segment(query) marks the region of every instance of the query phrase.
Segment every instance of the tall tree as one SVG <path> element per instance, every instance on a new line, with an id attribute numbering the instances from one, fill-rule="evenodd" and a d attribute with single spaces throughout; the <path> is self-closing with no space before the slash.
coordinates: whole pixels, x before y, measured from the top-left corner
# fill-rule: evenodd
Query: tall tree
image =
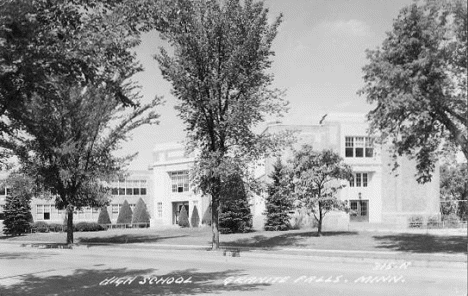
<path id="1" fill-rule="evenodd" d="M 273 165 L 273 171 L 269 176 L 273 182 L 268 185 L 268 195 L 265 202 L 266 212 L 265 211 L 266 219 L 264 229 L 270 231 L 287 230 L 291 228 L 290 219 L 290 211 L 292 211 L 294 207 L 293 199 L 291 195 L 292 191 L 292 184 L 289 177 L 286 166 L 282 163 L 281 158 L 278 157 L 276 161 Z"/>
<path id="2" fill-rule="evenodd" d="M 368 114 L 372 129 L 381 131 L 383 138 L 388 138 L 393 143 L 395 156 L 405 154 L 416 158 L 418 171 L 417 178 L 420 183 L 430 181 L 441 145 L 449 143 L 460 148 L 468 161 L 468 115 L 467 86 L 467 53 L 468 17 L 466 1 L 458 0 L 441 1 L 427 0 L 424 5 L 413 4 L 402 9 L 398 17 L 394 20 L 393 27 L 379 49 L 366 51 L 369 64 L 363 68 L 365 85 L 359 92 L 367 97 L 367 101 L 375 105 L 375 109 Z"/>
<path id="3" fill-rule="evenodd" d="M 84 87 L 71 86 L 64 83 L 60 84 L 61 80 L 48 82 L 54 84 L 53 89 L 59 90 L 47 97 L 37 96 L 26 104 L 23 111 L 29 119 L 19 124 L 24 132 L 12 133 L 8 139 L 10 147 L 18 157 L 20 163 L 27 174 L 36 180 L 37 185 L 44 191 L 49 192 L 55 197 L 55 204 L 58 209 L 65 209 L 67 213 L 67 243 L 73 243 L 73 212 L 83 207 L 101 207 L 107 204 L 110 193 L 110 189 L 106 182 L 121 173 L 131 156 L 117 157 L 112 154 L 119 148 L 120 143 L 128 138 L 129 133 L 143 124 L 156 124 L 158 115 L 152 110 L 159 102 L 158 97 L 150 103 L 127 110 L 116 100 L 109 97 L 108 91 L 104 86 L 98 87 L 91 85 Z M 137 104 L 139 97 L 132 97 Z"/>
<path id="4" fill-rule="evenodd" d="M 5 1 L 0 4 L 0 81 L 0 147 L 10 154 L 16 154 L 25 170 L 45 190 L 56 196 L 56 207 L 67 210 L 67 243 L 73 243 L 73 210 L 86 206 L 99 207 L 107 203 L 108 189 L 103 181 L 123 168 L 125 162 L 130 157 L 116 158 L 112 154 L 131 131 L 143 124 L 155 123 L 157 116 L 150 110 L 160 102 L 158 97 L 149 104 L 141 106 L 136 86 L 131 80 L 132 75 L 142 70 L 131 48 L 139 44 L 140 32 L 150 27 L 147 13 L 158 7 L 147 1 L 61 1 L 19 0 L 15 1 Z M 158 22 L 154 19 L 153 27 L 158 27 Z"/>
<path id="5" fill-rule="evenodd" d="M 5 215 L 3 223 L 4 224 L 3 231 L 5 235 L 20 235 L 29 230 L 32 218 L 30 202 L 36 192 L 36 187 L 32 179 L 18 173 L 11 173 L 8 177 L 4 184 L 9 187 L 9 192 L 6 197 L 6 202 L 4 210 L 4 215 Z"/>
<path id="6" fill-rule="evenodd" d="M 156 57 L 164 78 L 172 83 L 172 94 L 180 101 L 176 108 L 185 124 L 189 141 L 188 149 L 192 150 L 196 147 L 199 151 L 193 173 L 194 181 L 204 193 L 211 196 L 212 213 L 213 249 L 219 248 L 219 227 L 218 218 L 220 207 L 220 193 L 223 183 L 234 170 L 245 176 L 247 163 L 259 158 L 273 145 L 272 136 L 255 134 L 252 129 L 268 115 L 278 116 L 284 111 L 286 104 L 283 100 L 283 93 L 279 90 L 270 88 L 274 76 L 266 71 L 271 67 L 273 53 L 271 47 L 281 20 L 281 14 L 272 24 L 268 24 L 268 9 L 265 9 L 262 2 L 231 0 L 224 1 L 214 0 L 202 1 L 186 1 L 161 35 L 174 48 L 172 57 L 163 47 Z"/>
<path id="7" fill-rule="evenodd" d="M 338 199 L 337 194 L 340 189 L 346 186 L 343 181 L 348 180 L 352 177 L 352 171 L 349 165 L 345 164 L 339 154 L 331 150 L 324 150 L 320 152 L 314 151 L 311 145 L 303 145 L 301 149 L 294 152 L 292 163 L 294 174 L 294 180 L 295 192 L 299 202 L 299 206 L 304 207 L 311 212 L 318 223 L 318 227 L 317 234 L 321 235 L 323 219 L 327 213 L 333 210 L 344 210 L 346 207 L 346 202 Z"/>

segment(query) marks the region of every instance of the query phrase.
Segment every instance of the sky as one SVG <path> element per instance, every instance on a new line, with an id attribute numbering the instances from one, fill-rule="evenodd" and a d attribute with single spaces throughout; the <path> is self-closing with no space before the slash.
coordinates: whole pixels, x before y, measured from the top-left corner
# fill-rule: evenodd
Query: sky
<path id="1" fill-rule="evenodd" d="M 373 107 L 367 103 L 365 97 L 360 97 L 356 92 L 363 86 L 362 67 L 367 64 L 365 49 L 374 49 L 381 45 L 386 36 L 386 32 L 391 30 L 393 21 L 404 6 L 411 4 L 412 0 L 265 0 L 265 6 L 269 9 L 271 21 L 282 12 L 283 20 L 272 48 L 275 54 L 271 71 L 275 76 L 273 87 L 285 90 L 290 109 L 281 120 L 285 123 L 303 123 L 316 124 L 324 114 L 350 112 L 367 113 Z M 146 170 L 152 162 L 152 150 L 156 144 L 184 141 L 185 135 L 184 126 L 173 107 L 177 104 L 176 98 L 170 94 L 171 84 L 163 78 L 153 55 L 158 51 L 159 46 L 169 46 L 161 40 L 157 32 L 152 32 L 144 35 L 141 45 L 136 50 L 137 56 L 145 70 L 133 77 L 142 87 L 143 102 L 149 101 L 156 96 L 163 96 L 166 103 L 155 110 L 160 114 L 160 124 L 151 126 L 144 126 L 134 131 L 131 139 L 122 145 L 119 155 L 139 153 L 129 166 L 129 170 Z"/>

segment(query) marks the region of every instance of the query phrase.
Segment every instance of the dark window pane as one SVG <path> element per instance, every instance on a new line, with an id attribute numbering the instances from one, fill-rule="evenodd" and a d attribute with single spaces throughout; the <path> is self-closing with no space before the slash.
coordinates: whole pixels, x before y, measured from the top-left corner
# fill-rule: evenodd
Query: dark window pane
<path id="1" fill-rule="evenodd" d="M 133 195 L 140 195 L 140 188 L 133 188 Z"/>
<path id="2" fill-rule="evenodd" d="M 178 193 L 183 192 L 183 187 L 179 186 L 181 187 L 178 187 L 178 192 L 180 192 Z"/>
<path id="3" fill-rule="evenodd" d="M 146 195 L 147 193 L 146 188 L 141 188 L 140 191 L 141 196 L 142 195 Z"/>
<path id="4" fill-rule="evenodd" d="M 50 213 L 46 212 L 45 214 L 44 212 L 44 220 L 50 220 Z"/>
<path id="5" fill-rule="evenodd" d="M 367 173 L 363 173 L 362 177 L 363 179 L 363 187 L 367 187 L 368 183 L 368 175 Z"/>
<path id="6" fill-rule="evenodd" d="M 356 182 L 356 187 L 361 187 L 361 174 L 359 173 L 356 174 L 356 180 L 355 178 Z"/>
<path id="7" fill-rule="evenodd" d="M 366 148 L 366 155 L 364 156 L 369 157 L 373 157 L 373 148 Z"/>
<path id="8" fill-rule="evenodd" d="M 362 148 L 357 148 L 355 149 L 356 151 L 356 155 L 354 156 L 359 157 L 363 157 L 364 149 Z"/>
<path id="9" fill-rule="evenodd" d="M 125 188 L 119 188 L 119 195 L 125 195 Z"/>
<path id="10" fill-rule="evenodd" d="M 112 192 L 111 190 L 112 195 L 118 195 L 118 189 L 116 188 L 112 188 Z"/>
<path id="11" fill-rule="evenodd" d="M 353 148 L 346 148 L 345 151 L 345 156 L 348 157 L 353 157 Z"/>
<path id="12" fill-rule="evenodd" d="M 1 187 L 3 188 L 0 188 L 0 195 L 5 195 L 6 194 L 5 187 Z"/>
<path id="13" fill-rule="evenodd" d="M 367 202 L 362 202 L 361 205 L 361 216 L 367 216 Z"/>
<path id="14" fill-rule="evenodd" d="M 133 195 L 133 191 L 132 188 L 126 188 L 126 195 Z"/>

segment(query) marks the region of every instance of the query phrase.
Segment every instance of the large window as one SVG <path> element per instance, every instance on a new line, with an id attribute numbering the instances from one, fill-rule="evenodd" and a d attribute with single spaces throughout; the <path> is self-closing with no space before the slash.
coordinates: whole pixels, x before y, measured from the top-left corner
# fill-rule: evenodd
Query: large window
<path id="1" fill-rule="evenodd" d="M 112 183 L 112 190 L 111 188 L 112 195 L 127 195 L 125 196 L 134 195 L 146 195 L 147 193 L 147 181 L 145 180 L 121 180 Z"/>
<path id="2" fill-rule="evenodd" d="M 353 176 L 352 180 L 350 182 L 350 187 L 368 187 L 368 173 L 354 173 Z"/>
<path id="3" fill-rule="evenodd" d="M 373 147 L 373 141 L 371 137 L 345 137 L 345 157 L 354 157 L 359 158 L 366 157 L 368 158 L 373 157 L 374 150 Z"/>
<path id="4" fill-rule="evenodd" d="M 188 171 L 178 171 L 176 172 L 171 172 L 170 174 L 172 186 L 172 192 L 179 192 L 177 193 L 185 192 L 189 191 L 189 178 Z"/>

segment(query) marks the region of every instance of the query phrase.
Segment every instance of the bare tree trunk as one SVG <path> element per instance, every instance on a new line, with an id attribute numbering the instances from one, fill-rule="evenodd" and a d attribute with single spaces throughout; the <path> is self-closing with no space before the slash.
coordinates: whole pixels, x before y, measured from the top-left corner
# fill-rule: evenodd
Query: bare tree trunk
<path id="1" fill-rule="evenodd" d="M 323 218 L 322 209 L 319 201 L 319 215 L 318 226 L 317 235 L 320 236 L 322 235 L 322 226 Z"/>
<path id="2" fill-rule="evenodd" d="M 72 205 L 68 205 L 66 209 L 67 213 L 67 244 L 73 244 L 74 240 L 73 235 L 73 214 L 74 208 Z"/>
<path id="3" fill-rule="evenodd" d="M 217 197 L 213 196 L 212 197 L 212 250 L 218 250 L 219 248 L 219 194 Z"/>

